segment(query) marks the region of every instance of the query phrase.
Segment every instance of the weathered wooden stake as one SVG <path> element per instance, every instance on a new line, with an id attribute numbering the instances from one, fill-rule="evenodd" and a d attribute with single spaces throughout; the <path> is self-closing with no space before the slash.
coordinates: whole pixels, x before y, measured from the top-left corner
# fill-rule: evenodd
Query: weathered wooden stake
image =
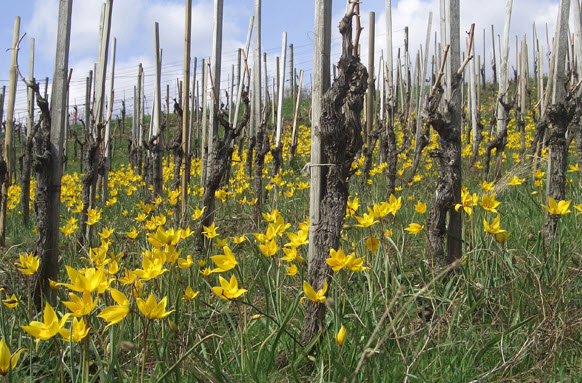
<path id="1" fill-rule="evenodd" d="M 181 192 L 181 219 L 182 225 L 186 225 L 186 212 L 188 200 L 188 196 L 190 173 L 190 148 L 189 144 L 190 138 L 190 111 L 189 107 L 190 87 L 190 70 L 191 32 L 191 26 L 192 0 L 186 0 L 185 31 L 184 73 L 183 88 L 183 100 L 182 107 L 183 111 L 182 120 L 182 169 Z"/>
<path id="2" fill-rule="evenodd" d="M 9 81 L 8 99 L 6 113 L 6 125 L 3 156 L 0 160 L 0 182 L 1 186 L 0 209 L 0 247 L 6 246 L 7 204 L 8 190 L 12 182 L 11 174 L 14 166 L 12 153 L 13 149 L 14 113 L 17 83 L 17 63 L 18 45 L 20 29 L 20 17 L 16 16 L 14 24 Z"/>
<path id="3" fill-rule="evenodd" d="M 43 153 L 46 157 L 41 160 L 43 164 L 35 164 L 38 188 L 36 197 L 37 209 L 37 253 L 41 258 L 38 273 L 38 279 L 35 291 L 35 302 L 38 309 L 41 305 L 43 295 L 47 296 L 51 292 L 49 281 L 57 278 L 59 266 L 59 251 L 58 247 L 61 191 L 61 156 L 63 145 L 63 130 L 67 116 L 66 103 L 68 66 L 71 24 L 72 0 L 60 0 L 59 7 L 55 69 L 53 77 L 50 107 L 50 142 L 38 143 L 42 145 L 48 144 Z M 42 190 L 46 190 L 46 194 L 38 194 Z"/>

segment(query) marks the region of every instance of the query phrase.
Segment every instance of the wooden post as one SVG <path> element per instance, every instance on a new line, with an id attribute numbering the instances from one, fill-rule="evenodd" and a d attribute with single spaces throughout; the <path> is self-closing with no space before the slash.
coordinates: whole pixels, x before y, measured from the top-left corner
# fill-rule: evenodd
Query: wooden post
<path id="1" fill-rule="evenodd" d="M 315 249 L 313 242 L 314 235 L 320 224 L 320 204 L 322 195 L 324 176 L 321 164 L 325 162 L 319 132 L 323 106 L 321 102 L 323 96 L 330 86 L 330 63 L 331 41 L 331 22 L 332 0 L 315 0 L 314 51 L 313 60 L 312 107 L 311 152 L 310 174 L 311 178 L 309 218 L 310 217 L 308 259 L 308 268 L 313 264 Z"/>
<path id="2" fill-rule="evenodd" d="M 103 123 L 104 113 L 105 85 L 109 44 L 111 25 L 111 21 L 113 0 L 106 0 L 104 11 L 102 18 L 102 33 L 98 48 L 98 58 L 95 82 L 95 103 L 96 101 L 95 110 L 96 124 Z"/>
<path id="3" fill-rule="evenodd" d="M 525 146 L 526 142 L 525 131 L 525 119 L 527 115 L 527 90 L 529 86 L 528 59 L 528 50 L 527 46 L 526 35 L 523 35 L 521 46 L 520 81 L 520 116 L 521 122 L 520 126 L 521 132 L 521 152 L 522 160 L 525 160 Z"/>
<path id="4" fill-rule="evenodd" d="M 240 49 L 239 50 L 238 77 L 237 95 L 233 122 L 233 126 L 237 126 L 241 100 L 242 95 L 242 91 L 244 83 L 244 76 L 241 72 Z M 253 28 L 254 16 L 251 16 L 249 23 L 245 48 L 244 52 L 245 58 L 248 57 Z M 253 130 L 252 123 L 249 127 L 249 134 L 251 134 L 250 130 Z M 253 86 L 257 85 L 253 83 Z"/>
<path id="5" fill-rule="evenodd" d="M 386 64 L 388 69 L 387 78 L 391 87 L 393 84 L 393 58 L 392 35 L 392 25 L 391 4 L 391 0 L 385 0 L 386 24 Z"/>
<path id="6" fill-rule="evenodd" d="M 454 131 L 454 135 L 460 139 L 454 143 L 454 163 L 450 165 L 452 169 L 452 194 L 453 200 L 451 206 L 448 210 L 449 216 L 449 220 L 447 230 L 447 253 L 446 260 L 448 264 L 462 256 L 462 218 L 460 213 L 452 207 L 461 201 L 461 187 L 462 183 L 461 166 L 461 143 L 460 138 L 462 105 L 461 104 L 461 96 L 459 91 L 453 92 L 453 78 L 460 67 L 460 0 L 449 0 L 447 3 L 447 42 L 450 47 L 449 57 L 447 61 L 447 80 L 446 85 L 447 89 L 446 94 L 451 95 L 448 99 L 449 107 L 452 111 L 450 119 L 450 129 Z"/>
<path id="7" fill-rule="evenodd" d="M 483 30 L 483 56 L 482 54 L 483 60 L 483 64 L 482 68 L 479 60 L 479 62 L 478 69 L 481 73 L 482 79 L 481 83 L 482 81 L 483 88 L 485 88 L 486 80 L 486 64 L 485 66 L 486 58 L 486 32 L 484 27 Z"/>
<path id="8" fill-rule="evenodd" d="M 447 44 L 447 31 L 446 16 L 447 12 L 446 7 L 446 0 L 440 0 L 440 41 L 441 43 L 439 53 L 439 58 L 438 63 L 441 63 L 442 52 L 443 52 Z M 445 68 L 445 75 L 443 80 L 446 84 L 447 79 L 446 72 L 449 68 Z"/>
<path id="9" fill-rule="evenodd" d="M 301 94 L 303 81 L 303 77 L 304 71 L 300 69 L 299 82 L 297 96 L 294 113 L 293 123 L 292 138 L 291 143 L 290 158 L 289 162 L 292 163 L 293 159 L 297 145 L 298 138 L 297 121 L 300 106 L 301 98 Z"/>
<path id="10" fill-rule="evenodd" d="M 253 113 L 252 118 L 253 124 L 250 124 L 248 132 L 249 133 L 248 137 L 252 137 L 256 132 L 261 120 L 261 96 L 262 92 L 261 85 L 261 52 L 262 14 L 262 0 L 254 0 L 254 24 L 253 61 L 252 82 L 253 80 L 252 109 Z M 240 105 L 240 96 L 237 96 L 238 102 Z M 266 92 L 267 84 L 263 84 Z M 242 87 L 239 91 L 239 95 L 242 91 Z"/>
<path id="11" fill-rule="evenodd" d="M 39 308 L 41 304 L 41 297 L 50 296 L 50 287 L 49 280 L 56 280 L 59 267 L 59 251 L 58 247 L 61 189 L 61 155 L 63 144 L 63 133 L 67 112 L 66 107 L 68 64 L 71 26 L 72 0 L 60 0 L 59 7 L 55 69 L 53 77 L 50 107 L 51 130 L 50 135 L 51 155 L 46 167 L 49 171 L 46 177 L 37 171 L 37 178 L 38 190 L 42 190 L 42 187 L 48 187 L 46 196 L 37 195 L 37 230 L 39 238 L 37 245 L 37 252 L 40 256 L 40 264 L 38 272 L 38 281 L 35 291 L 35 302 Z M 49 185 L 42 185 L 43 181 L 48 181 Z"/>
<path id="12" fill-rule="evenodd" d="M 290 96 L 292 103 L 292 105 L 295 100 L 295 88 L 294 83 L 295 85 L 294 76 L 294 59 L 293 48 L 293 44 L 289 44 L 289 82 Z"/>
<path id="13" fill-rule="evenodd" d="M 368 35 L 369 39 L 368 54 L 368 85 L 366 111 L 366 145 L 371 155 L 373 148 L 370 147 L 375 140 L 372 140 L 372 133 L 374 129 L 374 98 L 375 100 L 374 92 L 375 88 L 374 79 L 374 74 L 375 72 L 374 67 L 375 31 L 375 12 L 370 12 L 369 17 Z"/>
<path id="14" fill-rule="evenodd" d="M 501 48 L 501 54 L 499 66 L 499 87 L 497 107 L 497 134 L 500 134 L 503 130 L 507 128 L 507 124 L 509 121 L 508 114 L 502 103 L 506 101 L 505 95 L 509 84 L 507 69 L 507 61 L 509 58 L 509 30 L 511 23 L 511 9 L 513 5 L 513 0 L 507 0 L 505 7 L 505 22 L 503 26 L 503 45 Z"/>
<path id="15" fill-rule="evenodd" d="M 276 146 L 279 147 L 281 146 L 282 136 L 283 112 L 284 86 L 285 81 L 280 81 L 279 85 L 278 94 L 277 117 L 276 142 Z M 286 49 L 287 47 L 287 32 L 283 32 L 282 39 L 281 58 L 280 67 L 281 79 L 285 78 Z"/>
<path id="16" fill-rule="evenodd" d="M 161 103 L 161 55 L 159 41 L 159 25 L 156 21 L 154 25 L 155 41 L 155 89 L 152 114 L 152 124 L 153 136 L 158 138 L 149 144 L 156 146 L 161 146 L 161 136 L 160 138 L 162 120 Z M 154 149 L 153 178 L 154 191 L 153 195 L 157 197 L 162 195 L 163 187 L 162 160 L 162 154 L 158 150 Z"/>
<path id="17" fill-rule="evenodd" d="M 478 98 L 477 85 L 479 81 L 479 74 L 476 70 L 475 59 L 474 57 L 469 64 L 469 86 L 471 113 L 470 117 L 471 119 L 471 123 L 473 143 L 472 147 L 473 153 L 477 153 L 479 149 L 479 139 L 478 114 L 479 112 L 477 98 Z M 466 53 L 469 55 L 474 56 L 475 52 L 475 45 L 471 43 L 471 51 Z M 477 69 L 479 69 L 480 65 L 478 62 Z"/>
<path id="18" fill-rule="evenodd" d="M 202 112 L 201 116 L 202 120 L 201 127 L 201 162 L 200 185 L 203 186 L 206 178 L 207 158 L 208 151 L 207 140 L 207 108 L 208 86 L 208 71 L 205 59 L 202 59 L 202 89 L 201 93 L 202 101 Z M 236 113 L 235 115 L 235 122 L 236 120 Z"/>
<path id="19" fill-rule="evenodd" d="M 138 174 L 143 175 L 142 164 L 142 155 L 143 129 L 142 125 L 143 105 L 143 70 L 142 63 L 139 63 L 138 67 L 137 86 L 137 95 L 136 122 L 136 148 L 138 149 L 137 154 L 136 164 L 138 169 Z"/>
<path id="20" fill-rule="evenodd" d="M 189 135 L 188 150 L 190 154 L 190 157 L 189 162 L 194 154 L 194 148 L 193 143 L 197 141 L 198 137 L 195 139 L 193 139 L 194 129 L 194 121 L 197 120 L 197 107 L 196 84 L 197 60 L 196 56 L 194 58 L 193 69 L 191 95 L 191 108 L 189 122 Z M 189 163 L 189 167 L 191 166 Z"/>
<path id="21" fill-rule="evenodd" d="M 112 51 L 110 79 L 109 108 L 109 115 L 106 121 L 105 136 L 104 166 L 103 185 L 103 201 L 108 201 L 108 181 L 109 171 L 111 164 L 112 147 L 111 140 L 111 118 L 114 102 L 114 81 L 115 69 L 116 47 L 116 38 L 113 38 Z"/>
<path id="22" fill-rule="evenodd" d="M 27 88 L 27 105 L 28 109 L 27 120 L 27 133 L 23 153 L 24 154 L 22 166 L 22 178 L 21 201 L 23 222 L 28 227 L 30 220 L 29 204 L 30 202 L 30 183 L 32 160 L 32 134 L 34 127 L 35 93 L 31 88 Z M 29 81 L 35 84 L 34 73 L 34 55 L 35 39 L 31 37 L 30 44 L 29 71 Z M 2 120 L 1 113 L 0 114 L 0 124 Z"/>
<path id="23" fill-rule="evenodd" d="M 580 7 L 579 0 L 571 0 L 575 35 L 574 40 L 575 56 L 575 60 L 574 60 L 576 64 L 575 69 L 578 74 L 578 78 L 580 78 L 582 74 L 582 15 Z M 579 90 L 577 94 L 579 97 L 582 91 Z"/>
<path id="24" fill-rule="evenodd" d="M 492 51 L 493 56 L 491 66 L 492 64 L 493 80 L 493 84 L 496 85 L 497 83 L 497 74 L 496 55 L 495 40 L 494 25 L 491 25 L 492 45 Z"/>
<path id="25" fill-rule="evenodd" d="M 214 154 L 213 151 L 214 138 L 218 135 L 218 120 L 217 115 L 220 104 L 221 61 L 222 53 L 222 35 L 223 13 L 223 0 L 214 0 L 214 20 L 213 43 L 211 62 L 210 64 L 211 68 L 210 78 L 211 82 L 211 101 L 209 107 L 209 115 L 210 119 L 209 123 L 208 142 L 208 162 L 212 164 Z M 214 212 L 206 212 L 206 215 L 210 214 L 213 217 Z M 213 219 L 208 223 L 212 222 Z"/>
<path id="26" fill-rule="evenodd" d="M 425 86 L 424 82 L 426 78 L 427 73 L 429 52 L 430 42 L 430 38 L 432 27 L 432 19 L 433 15 L 432 12 L 429 12 L 429 18 L 427 26 L 427 32 L 425 42 L 424 62 L 423 63 L 422 76 L 420 79 L 420 85 L 418 101 L 417 110 L 417 122 L 415 138 L 415 154 L 420 141 L 420 137 L 421 129 L 423 124 L 423 120 L 421 114 L 422 107 L 423 103 L 424 92 Z"/>
<path id="27" fill-rule="evenodd" d="M 0 100 L 0 124 L 3 120 L 4 114 L 4 107 L 6 92 L 6 86 L 2 86 L 2 92 L 0 95 L 1 99 Z"/>
<path id="28" fill-rule="evenodd" d="M 552 54 L 556 56 L 554 70 L 552 94 L 552 105 L 562 101 L 565 95 L 565 85 L 567 81 L 564 62 L 568 49 L 568 28 L 570 4 L 570 0 L 560 0 L 558 18 L 556 26 L 556 33 L 554 39 L 557 41 L 556 48 Z M 548 177 L 550 173 L 550 169 L 548 167 Z"/>
<path id="29" fill-rule="evenodd" d="M 14 23 L 9 81 L 8 98 L 6 116 L 6 125 L 3 156 L 0 160 L 6 163 L 6 174 L 0 174 L 1 189 L 0 230 L 0 248 L 6 245 L 7 205 L 8 190 L 12 183 L 12 170 L 14 166 L 12 153 L 13 149 L 14 113 L 17 83 L 17 63 L 18 45 L 20 29 L 20 17 L 16 16 Z"/>
<path id="30" fill-rule="evenodd" d="M 235 66 L 233 63 L 231 66 L 231 73 L 229 81 L 229 88 L 230 90 L 228 96 L 228 120 L 231 125 L 232 123 L 232 117 L 234 105 L 234 88 L 235 76 L 234 78 L 235 72 Z"/>
<path id="31" fill-rule="evenodd" d="M 190 173 L 190 148 L 189 144 L 190 120 L 189 99 L 190 95 L 190 74 L 191 26 L 192 0 L 186 0 L 185 31 L 184 67 L 184 72 L 182 106 L 183 110 L 182 123 L 182 165 L 181 196 L 181 221 L 183 226 L 186 221 L 186 212 L 188 200 L 188 196 Z"/>

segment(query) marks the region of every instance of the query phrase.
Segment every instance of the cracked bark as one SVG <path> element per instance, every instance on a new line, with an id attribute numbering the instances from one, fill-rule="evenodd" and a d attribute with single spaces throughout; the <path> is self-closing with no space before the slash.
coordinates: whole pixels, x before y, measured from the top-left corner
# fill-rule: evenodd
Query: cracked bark
<path id="1" fill-rule="evenodd" d="M 217 113 L 218 122 L 224 127 L 224 137 L 214 136 L 212 144 L 212 153 L 207 157 L 210 160 L 207 164 L 207 175 L 204 187 L 204 192 L 202 198 L 202 203 L 204 210 L 203 216 L 197 230 L 196 238 L 197 242 L 196 246 L 198 250 L 202 250 L 204 243 L 204 238 L 202 234 L 203 226 L 210 226 L 214 220 L 215 204 L 215 192 L 219 189 L 221 182 L 226 172 L 230 170 L 229 166 L 229 161 L 234 151 L 234 147 L 233 142 L 240 134 L 249 121 L 250 115 L 249 100 L 247 91 L 243 90 L 242 98 L 245 105 L 245 112 L 238 126 L 234 127 L 228 122 L 228 116 L 224 116 L 224 110 Z"/>
<path id="2" fill-rule="evenodd" d="M 576 124 L 580 118 L 582 112 L 577 100 L 567 96 L 565 101 L 549 106 L 546 115 L 550 125 L 548 129 L 549 165 L 549 176 L 547 188 L 547 196 L 552 198 L 558 202 L 565 199 L 566 171 L 568 152 L 566 133 L 570 124 Z M 560 216 L 547 213 L 544 226 L 542 230 L 547 244 L 551 244 L 558 239 L 558 224 Z"/>

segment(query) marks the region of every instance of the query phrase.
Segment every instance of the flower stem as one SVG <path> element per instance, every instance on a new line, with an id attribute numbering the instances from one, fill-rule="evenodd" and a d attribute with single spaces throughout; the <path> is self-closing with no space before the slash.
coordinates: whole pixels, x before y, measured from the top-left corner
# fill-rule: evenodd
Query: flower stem
<path id="1" fill-rule="evenodd" d="M 144 350 L 142 360 L 142 364 L 140 378 L 140 382 L 144 383 L 143 382 L 145 366 L 145 363 L 147 358 L 148 348 L 147 337 L 150 323 L 150 319 L 146 319 L 146 321 L 144 333 L 143 344 Z"/>

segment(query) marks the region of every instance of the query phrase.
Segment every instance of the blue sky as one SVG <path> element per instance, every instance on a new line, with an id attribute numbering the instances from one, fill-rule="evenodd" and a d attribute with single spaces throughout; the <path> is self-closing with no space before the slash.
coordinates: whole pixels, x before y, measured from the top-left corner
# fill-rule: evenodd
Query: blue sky
<path id="1" fill-rule="evenodd" d="M 183 75 L 184 0 L 113 0 L 112 37 L 117 37 L 117 55 L 115 85 L 116 99 L 114 114 L 120 107 L 119 99 L 130 99 L 133 95 L 138 63 L 143 63 L 146 76 L 146 94 L 153 92 L 153 21 L 160 22 L 161 46 L 163 50 L 163 84 L 170 84 L 170 97 L 175 96 L 176 78 Z M 27 0 L 15 1 L 1 0 L 3 4 L 0 14 L 0 86 L 8 84 L 12 31 L 15 16 L 21 16 L 21 33 L 28 33 L 22 42 L 19 57 L 22 73 L 28 74 L 29 37 L 36 37 L 35 73 L 37 78 L 52 77 L 56 36 L 58 0 Z M 295 48 L 295 66 L 306 71 L 304 82 L 309 85 L 313 52 L 313 38 L 314 0 L 262 0 L 262 45 L 268 56 L 269 77 L 275 73 L 274 59 L 281 53 L 281 36 L 283 31 L 288 32 L 288 43 L 293 43 Z M 83 104 L 85 78 L 95 62 L 101 0 L 74 0 L 70 61 L 73 71 L 70 104 Z M 439 28 L 439 0 L 401 0 L 392 2 L 394 50 L 403 47 L 404 25 L 409 27 L 411 57 L 413 61 L 420 44 L 424 44 L 429 11 L 433 12 L 432 39 Z M 514 0 L 512 20 L 510 62 L 515 55 L 515 35 L 527 34 L 531 46 L 532 22 L 536 22 L 541 43 L 545 48 L 545 24 L 548 24 L 551 39 L 557 12 L 557 0 Z M 226 87 L 232 64 L 236 62 L 236 49 L 244 45 L 249 20 L 254 8 L 254 0 L 226 0 L 224 10 L 223 63 L 222 88 Z M 486 28 L 486 56 L 490 55 L 491 24 L 495 25 L 496 33 L 502 34 L 506 0 L 490 0 L 485 8 L 481 0 L 461 0 L 461 30 L 468 30 L 471 22 L 476 22 L 476 54 L 482 54 L 483 46 L 482 29 Z M 201 58 L 210 56 L 212 37 L 213 0 L 193 0 L 192 55 Z M 365 28 L 362 38 L 362 59 L 367 63 L 367 28 L 370 10 L 376 12 L 376 59 L 379 59 L 381 49 L 385 49 L 385 0 L 366 0 L 361 6 L 362 24 Z M 345 2 L 336 0 L 333 4 L 333 41 L 332 54 L 336 59 L 339 55 L 339 34 L 336 27 L 345 9 Z M 16 116 L 23 116 L 25 107 L 23 83 L 18 83 Z M 435 49 L 431 41 L 430 54 Z"/>

